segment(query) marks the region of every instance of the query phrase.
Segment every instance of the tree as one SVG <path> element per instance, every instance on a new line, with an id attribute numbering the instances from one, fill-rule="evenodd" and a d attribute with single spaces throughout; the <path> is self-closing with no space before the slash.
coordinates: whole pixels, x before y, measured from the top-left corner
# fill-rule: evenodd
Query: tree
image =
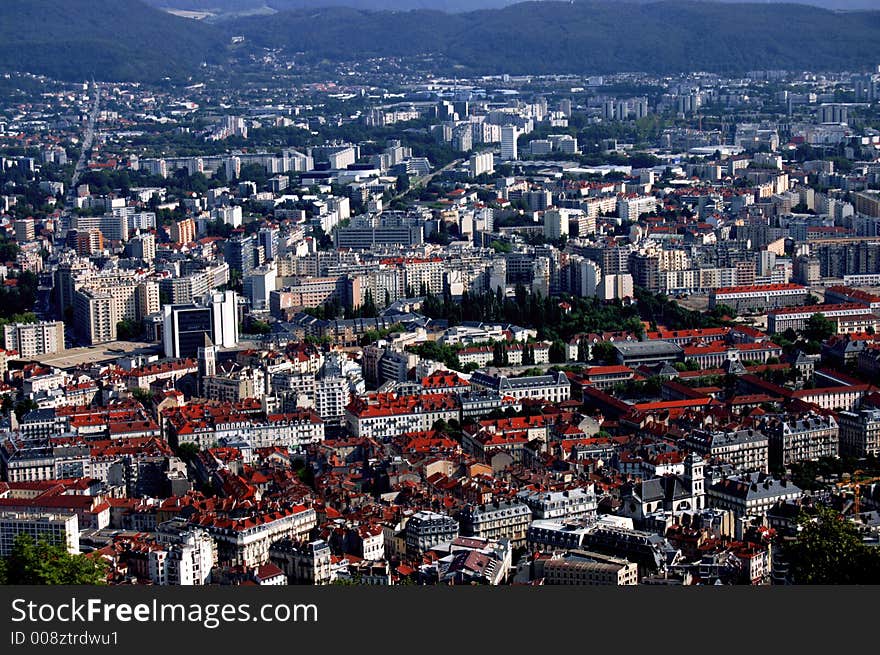
<path id="1" fill-rule="evenodd" d="M 152 402 L 152 397 L 149 391 L 145 389 L 137 388 L 132 389 L 132 396 L 140 403 L 145 406 L 149 406 Z"/>
<path id="2" fill-rule="evenodd" d="M 39 407 L 35 401 L 29 398 L 25 398 L 16 404 L 14 410 L 17 419 L 21 421 L 22 417 L 32 410 L 38 409 Z"/>
<path id="3" fill-rule="evenodd" d="M 117 338 L 120 340 L 131 340 L 141 335 L 141 326 L 135 321 L 126 318 L 117 323 Z"/>
<path id="4" fill-rule="evenodd" d="M 821 343 L 835 333 L 835 324 L 820 312 L 812 315 L 805 323 L 804 334 L 809 341 L 815 341 Z"/>
<path id="5" fill-rule="evenodd" d="M 616 360 L 617 351 L 612 343 L 607 341 L 597 343 L 593 346 L 592 351 L 593 359 L 600 362 L 611 362 Z"/>
<path id="6" fill-rule="evenodd" d="M 550 363 L 564 363 L 566 360 L 566 351 L 565 344 L 559 340 L 554 340 L 550 346 L 548 355 Z"/>
<path id="7" fill-rule="evenodd" d="M 199 447 L 194 442 L 180 443 L 177 448 L 177 453 L 180 458 L 188 462 L 194 459 L 199 452 Z"/>
<path id="8" fill-rule="evenodd" d="M 397 194 L 401 195 L 405 193 L 409 190 L 410 186 L 410 181 L 409 176 L 405 174 L 402 174 L 397 177 L 395 184 L 395 189 Z"/>
<path id="9" fill-rule="evenodd" d="M 589 359 L 590 347 L 589 340 L 583 336 L 578 339 L 577 361 L 582 362 L 587 362 Z"/>
<path id="10" fill-rule="evenodd" d="M 12 552 L 5 564 L 6 583 L 16 585 L 100 585 L 106 583 L 107 565 L 104 560 L 94 557 L 81 554 L 70 554 L 64 546 L 55 544 L 44 538 L 35 541 L 31 535 L 21 534 L 16 537 Z"/>
<path id="11" fill-rule="evenodd" d="M 793 581 L 798 584 L 880 584 L 880 552 L 863 543 L 858 527 L 830 508 L 819 508 L 817 516 L 811 517 L 802 513 L 798 520 L 801 530 L 794 542 L 784 544 L 784 552 L 791 565 Z"/>
<path id="12" fill-rule="evenodd" d="M 271 326 L 268 322 L 256 319 L 252 319 L 250 323 L 249 332 L 252 334 L 256 334 L 263 335 L 271 333 Z"/>

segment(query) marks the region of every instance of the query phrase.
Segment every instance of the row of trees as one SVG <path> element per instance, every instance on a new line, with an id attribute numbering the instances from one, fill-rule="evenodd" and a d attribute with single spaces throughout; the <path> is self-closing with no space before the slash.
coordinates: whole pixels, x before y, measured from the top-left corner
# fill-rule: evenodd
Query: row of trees
<path id="1" fill-rule="evenodd" d="M 620 302 L 603 302 L 595 298 L 563 297 L 550 297 L 528 291 L 523 285 L 517 285 L 514 298 L 508 298 L 499 290 L 495 293 L 464 293 L 458 302 L 448 292 L 440 296 L 430 295 L 426 298 L 422 311 L 429 317 L 448 320 L 452 325 L 467 321 L 494 321 L 519 325 L 537 330 L 540 339 L 565 341 L 582 332 L 594 332 L 628 330 L 640 337 L 644 331 L 637 306 L 623 306 Z"/>

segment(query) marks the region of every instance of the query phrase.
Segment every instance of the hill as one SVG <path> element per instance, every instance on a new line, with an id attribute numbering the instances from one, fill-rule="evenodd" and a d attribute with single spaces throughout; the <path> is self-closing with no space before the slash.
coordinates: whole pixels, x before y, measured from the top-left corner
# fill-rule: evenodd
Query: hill
<path id="1" fill-rule="evenodd" d="M 0 4 L 0 71 L 18 70 L 47 75 L 61 79 L 79 80 L 93 76 L 100 80 L 129 81 L 156 81 L 166 76 L 179 78 L 196 72 L 203 59 L 215 59 L 222 50 L 226 38 L 209 26 L 173 16 L 148 6 L 137 0 L 3 0 Z"/>
<path id="2" fill-rule="evenodd" d="M 204 12 L 210 12 L 219 16 L 230 15 L 266 8 L 276 11 L 285 11 L 323 7 L 344 7 L 369 10 L 392 10 L 405 11 L 419 9 L 449 12 L 460 12 L 485 9 L 494 9 L 514 4 L 519 0 L 144 0 L 149 4 L 160 8 Z M 821 8 L 845 10 L 878 8 L 876 0 L 794 0 L 799 4 L 816 6 Z M 642 3 L 656 2 L 659 0 L 615 0 L 619 2 Z M 701 0 L 707 2 L 740 2 L 743 0 Z M 766 5 L 769 0 L 762 0 Z"/>
<path id="3" fill-rule="evenodd" d="M 332 59 L 433 54 L 474 73 L 563 73 L 631 71 L 670 72 L 689 70 L 742 71 L 757 68 L 824 69 L 864 68 L 877 60 L 880 49 L 880 12 L 838 13 L 804 5 L 786 4 L 736 4 L 676 1 L 643 4 L 585 0 L 574 2 L 527 2 L 500 9 L 454 14 L 433 11 L 371 12 L 344 8 L 332 8 L 283 12 L 270 17 L 241 18 L 225 27 L 245 35 L 253 44 L 270 47 L 286 47 L 292 52 L 305 52 L 309 57 Z"/>
<path id="4" fill-rule="evenodd" d="M 159 8 L 210 13 L 218 17 L 232 16 L 266 8 L 275 11 L 286 11 L 324 7 L 345 7 L 366 10 L 392 10 L 403 11 L 423 9 L 450 12 L 460 12 L 478 9 L 492 9 L 514 4 L 519 0 L 143 0 L 148 4 Z"/>
<path id="5" fill-rule="evenodd" d="M 347 61 L 372 57 L 429 55 L 437 61 L 458 67 L 462 74 L 593 73 L 636 71 L 663 73 L 697 70 L 734 73 L 763 68 L 823 70 L 864 69 L 880 61 L 880 12 L 835 12 L 798 4 L 743 4 L 671 0 L 645 3 L 598 0 L 528 2 L 501 8 L 459 13 L 423 10 L 405 11 L 371 11 L 339 7 L 290 10 L 268 15 L 239 17 L 211 24 L 175 16 L 135 0 L 3 0 L 0 4 L 0 71 L 23 70 L 73 80 L 86 79 L 156 81 L 167 76 L 178 80 L 197 72 L 203 60 L 214 64 L 224 58 L 230 35 L 245 35 L 247 48 L 280 48 L 315 61 Z M 196 0 L 192 4 L 223 3 L 227 0 Z M 266 0 L 277 3 L 315 0 Z"/>

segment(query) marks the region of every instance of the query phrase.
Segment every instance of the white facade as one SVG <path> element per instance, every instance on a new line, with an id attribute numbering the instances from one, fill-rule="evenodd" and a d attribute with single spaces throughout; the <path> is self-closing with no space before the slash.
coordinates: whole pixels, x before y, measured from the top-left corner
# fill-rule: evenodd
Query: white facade
<path id="1" fill-rule="evenodd" d="M 517 127 L 508 125 L 501 128 L 501 159 L 504 161 L 516 160 L 518 157 L 518 150 L 517 141 L 519 134 Z"/>

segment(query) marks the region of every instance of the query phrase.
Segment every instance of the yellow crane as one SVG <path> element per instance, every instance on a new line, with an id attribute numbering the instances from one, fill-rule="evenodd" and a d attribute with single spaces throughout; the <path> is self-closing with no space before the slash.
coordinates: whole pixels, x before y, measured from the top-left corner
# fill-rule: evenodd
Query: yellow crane
<path id="1" fill-rule="evenodd" d="M 860 512 L 861 486 L 865 484 L 871 484 L 876 482 L 880 482 L 880 476 L 876 476 L 859 479 L 860 475 L 864 475 L 864 470 L 855 470 L 851 476 L 849 481 L 836 483 L 836 487 L 851 487 L 853 491 L 853 514 L 858 515 Z"/>

